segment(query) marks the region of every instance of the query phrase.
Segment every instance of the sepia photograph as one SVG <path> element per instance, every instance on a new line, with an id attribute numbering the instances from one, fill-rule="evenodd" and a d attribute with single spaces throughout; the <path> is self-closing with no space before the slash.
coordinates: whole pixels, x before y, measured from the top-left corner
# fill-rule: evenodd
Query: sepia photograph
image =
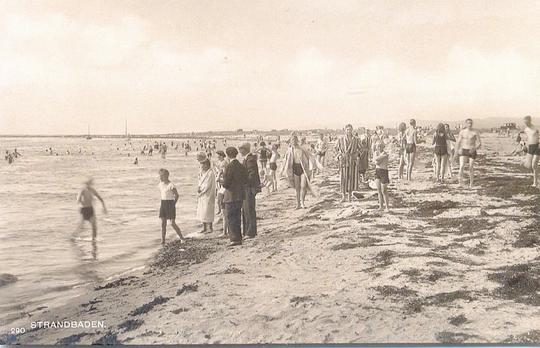
<path id="1" fill-rule="evenodd" d="M 426 344 L 431 345 L 540 344 L 540 34 L 540 0 L 0 0 L 0 150 L 5 158 L 0 164 L 0 345 L 99 345 Z"/>

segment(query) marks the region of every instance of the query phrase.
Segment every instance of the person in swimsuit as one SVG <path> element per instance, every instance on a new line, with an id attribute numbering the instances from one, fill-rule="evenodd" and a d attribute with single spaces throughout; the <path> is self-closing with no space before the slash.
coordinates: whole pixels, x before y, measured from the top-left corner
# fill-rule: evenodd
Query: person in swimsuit
<path id="1" fill-rule="evenodd" d="M 436 182 L 444 183 L 444 178 L 447 160 L 448 156 L 447 139 L 445 127 L 441 122 L 437 127 L 436 131 L 433 138 L 432 145 L 434 150 L 435 162 L 435 166 Z"/>
<path id="2" fill-rule="evenodd" d="M 316 146 L 316 150 L 317 160 L 323 167 L 325 164 L 325 158 L 328 145 L 325 139 L 324 140 L 324 135 L 323 133 L 319 133 L 319 138 L 317 141 Z"/>
<path id="3" fill-rule="evenodd" d="M 397 136 L 399 151 L 399 158 L 398 175 L 398 179 L 402 179 L 403 177 L 403 173 L 407 162 L 405 149 L 406 147 L 406 138 L 405 133 L 407 128 L 406 124 L 403 122 L 399 124 L 398 131 L 398 136 Z"/>
<path id="4" fill-rule="evenodd" d="M 525 167 L 532 170 L 533 178 L 533 182 L 532 187 L 537 187 L 537 168 L 540 156 L 539 137 L 539 133 L 538 129 L 533 126 L 531 116 L 525 116 L 524 119 L 525 128 L 524 130 L 526 137 L 527 152 L 525 160 Z"/>
<path id="5" fill-rule="evenodd" d="M 477 151 L 481 146 L 481 141 L 479 132 L 472 128 L 473 123 L 472 119 L 465 120 L 466 126 L 459 134 L 456 143 L 456 148 L 459 155 L 460 162 L 459 177 L 459 185 L 462 186 L 463 182 L 464 169 L 467 159 L 469 163 L 469 170 L 470 182 L 469 187 L 472 188 L 474 181 L 474 163 L 477 156 Z"/>
<path id="6" fill-rule="evenodd" d="M 277 179 L 276 175 L 277 167 L 277 161 L 280 157 L 279 153 L 278 152 L 278 145 L 276 144 L 272 144 L 271 151 L 271 156 L 269 162 L 269 170 L 270 174 L 272 177 L 272 192 L 276 191 L 277 189 Z"/>
<path id="7" fill-rule="evenodd" d="M 271 155 L 271 154 L 270 150 L 266 147 L 266 143 L 261 141 L 260 145 L 260 149 L 256 150 L 256 154 L 258 157 L 261 169 L 266 169 L 268 160 Z"/>
<path id="8" fill-rule="evenodd" d="M 290 186 L 295 188 L 297 202 L 296 209 L 305 208 L 305 198 L 308 190 L 310 173 L 309 166 L 309 161 L 310 155 L 300 144 L 297 134 L 293 133 L 290 143 L 291 144 L 285 155 L 283 165 L 280 174 L 287 177 Z"/>
<path id="9" fill-rule="evenodd" d="M 447 159 L 447 171 L 449 175 L 449 178 L 452 179 L 452 172 L 453 168 L 452 164 L 454 160 L 455 150 L 455 145 L 456 139 L 453 134 L 449 124 L 445 124 L 445 129 L 447 141 L 448 158 Z"/>
<path id="10" fill-rule="evenodd" d="M 412 178 L 412 172 L 414 165 L 416 155 L 417 133 L 416 127 L 416 123 L 415 119 L 411 119 L 409 123 L 410 125 L 405 132 L 405 138 L 406 142 L 405 149 L 407 161 L 407 165 L 406 178 L 409 182 Z"/>
<path id="11" fill-rule="evenodd" d="M 97 223 L 95 214 L 93 206 L 93 201 L 94 197 L 98 198 L 102 204 L 104 213 L 107 213 L 106 207 L 103 199 L 94 188 L 93 185 L 94 181 L 91 177 L 90 179 L 86 181 L 84 186 L 77 196 L 77 203 L 81 206 L 80 211 L 82 218 L 80 224 L 79 229 L 81 229 L 84 221 L 90 221 L 92 228 L 92 240 L 95 241 L 97 237 Z"/>
<path id="12" fill-rule="evenodd" d="M 375 149 L 373 156 L 373 161 L 376 167 L 375 172 L 375 182 L 377 187 L 379 203 L 379 210 L 387 209 L 385 211 L 389 211 L 388 191 L 387 187 L 389 183 L 388 161 L 389 157 L 387 152 L 385 150 L 385 146 L 383 141 L 381 141 L 376 144 Z"/>

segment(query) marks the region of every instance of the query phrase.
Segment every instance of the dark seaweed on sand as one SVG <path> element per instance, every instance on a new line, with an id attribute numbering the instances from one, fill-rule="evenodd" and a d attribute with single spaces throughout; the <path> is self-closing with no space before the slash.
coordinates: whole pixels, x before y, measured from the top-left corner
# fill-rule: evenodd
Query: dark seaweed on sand
<path id="1" fill-rule="evenodd" d="M 137 308 L 129 314 L 133 316 L 144 314 L 148 312 L 153 309 L 157 305 L 165 303 L 171 299 L 169 298 L 160 296 L 156 296 L 152 301 L 141 306 Z"/>
<path id="2" fill-rule="evenodd" d="M 95 290 L 100 290 L 114 288 L 119 286 L 123 286 L 132 284 L 138 278 L 134 276 L 130 276 L 128 277 L 124 277 L 108 283 L 102 286 L 99 286 L 95 287 Z"/>
<path id="3" fill-rule="evenodd" d="M 117 334 L 110 331 L 108 331 L 105 335 L 100 338 L 92 343 L 92 345 L 117 345 L 121 343 L 122 342 L 118 341 Z"/>
<path id="4" fill-rule="evenodd" d="M 198 284 L 184 284 L 181 288 L 177 290 L 176 296 L 177 296 L 190 292 L 194 292 L 198 291 Z"/>
<path id="5" fill-rule="evenodd" d="M 144 321 L 145 320 L 139 319 L 130 319 L 125 321 L 117 327 L 125 332 L 134 330 L 138 328 L 143 325 Z"/>
<path id="6" fill-rule="evenodd" d="M 494 294 L 502 298 L 536 306 L 540 306 L 540 297 L 537 292 L 540 291 L 540 269 L 539 265 L 521 264 L 510 266 L 501 268 L 499 272 L 488 275 L 488 279 L 499 283 L 502 285 L 494 290 Z"/>
<path id="7" fill-rule="evenodd" d="M 177 265 L 186 265 L 200 263 L 205 261 L 211 253 L 213 253 L 218 250 L 219 246 L 214 240 L 200 240 L 192 241 L 190 240 L 182 244 L 180 240 L 176 240 L 165 245 L 165 246 L 158 254 L 156 258 L 151 265 L 154 269 L 161 269 Z"/>

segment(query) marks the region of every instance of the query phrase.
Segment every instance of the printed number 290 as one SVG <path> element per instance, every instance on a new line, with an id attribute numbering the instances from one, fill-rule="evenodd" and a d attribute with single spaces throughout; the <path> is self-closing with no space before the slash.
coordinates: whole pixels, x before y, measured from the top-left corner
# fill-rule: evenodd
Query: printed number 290
<path id="1" fill-rule="evenodd" d="M 24 328 L 11 328 L 11 331 L 10 329 L 11 334 L 21 334 L 25 333 L 26 329 Z"/>

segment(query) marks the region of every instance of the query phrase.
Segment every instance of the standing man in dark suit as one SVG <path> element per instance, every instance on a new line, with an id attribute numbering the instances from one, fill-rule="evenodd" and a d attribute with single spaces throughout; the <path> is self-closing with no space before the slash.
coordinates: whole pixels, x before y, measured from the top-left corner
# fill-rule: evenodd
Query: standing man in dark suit
<path id="1" fill-rule="evenodd" d="M 248 180 L 245 189 L 245 196 L 242 210 L 243 224 L 243 233 L 245 238 L 254 238 L 257 234 L 256 207 L 256 194 L 261 192 L 261 186 L 257 161 L 257 156 L 250 152 L 250 143 L 246 142 L 239 147 L 239 151 L 244 157 L 243 164 L 247 171 Z"/>
<path id="2" fill-rule="evenodd" d="M 226 189 L 224 195 L 223 202 L 225 206 L 229 227 L 230 246 L 242 245 L 241 219 L 242 208 L 245 192 L 245 188 L 247 184 L 247 173 L 245 168 L 236 158 L 238 154 L 238 150 L 233 147 L 228 147 L 225 152 L 230 162 L 225 168 L 223 175 L 223 179 L 222 186 Z"/>

